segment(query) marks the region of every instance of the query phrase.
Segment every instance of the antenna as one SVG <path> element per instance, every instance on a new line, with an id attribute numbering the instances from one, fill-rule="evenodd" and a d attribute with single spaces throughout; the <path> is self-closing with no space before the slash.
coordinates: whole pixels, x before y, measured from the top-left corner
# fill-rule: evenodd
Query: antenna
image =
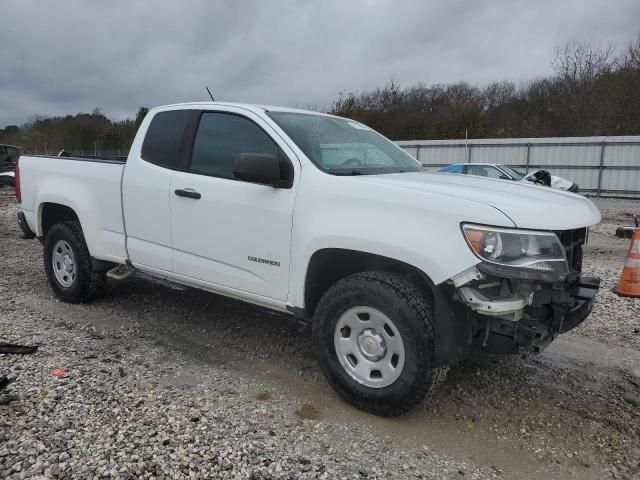
<path id="1" fill-rule="evenodd" d="M 215 102 L 214 98 L 211 92 L 208 87 L 208 86 L 205 85 L 205 87 L 213 103 L 214 102 Z"/>

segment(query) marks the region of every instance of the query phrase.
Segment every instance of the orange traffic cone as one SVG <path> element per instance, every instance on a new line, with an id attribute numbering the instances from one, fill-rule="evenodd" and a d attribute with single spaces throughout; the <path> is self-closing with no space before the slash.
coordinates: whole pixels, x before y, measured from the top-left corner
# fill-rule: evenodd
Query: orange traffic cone
<path id="1" fill-rule="evenodd" d="M 620 282 L 613 290 L 613 292 L 621 296 L 632 297 L 640 297 L 640 228 L 636 228 L 633 235 L 625 264 L 621 275 Z"/>

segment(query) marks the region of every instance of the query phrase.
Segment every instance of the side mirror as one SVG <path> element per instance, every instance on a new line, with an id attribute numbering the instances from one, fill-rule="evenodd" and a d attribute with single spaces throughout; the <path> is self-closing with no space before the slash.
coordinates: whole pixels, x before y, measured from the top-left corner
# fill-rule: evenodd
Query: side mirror
<path id="1" fill-rule="evenodd" d="M 511 180 L 511 178 L 505 175 L 502 175 L 498 178 L 500 179 Z"/>
<path id="2" fill-rule="evenodd" d="M 236 159 L 233 171 L 234 177 L 243 181 L 280 188 L 291 188 L 293 181 L 293 169 L 287 158 L 283 156 L 276 156 L 268 154 L 246 153 L 241 153 Z"/>

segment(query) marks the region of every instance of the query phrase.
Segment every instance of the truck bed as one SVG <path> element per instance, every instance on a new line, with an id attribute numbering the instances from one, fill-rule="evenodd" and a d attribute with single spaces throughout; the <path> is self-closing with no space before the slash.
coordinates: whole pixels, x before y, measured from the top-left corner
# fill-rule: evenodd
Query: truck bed
<path id="1" fill-rule="evenodd" d="M 127 156 L 107 156 L 85 155 L 72 155 L 65 157 L 60 157 L 56 156 L 55 158 L 59 158 L 66 159 L 84 161 L 109 162 L 126 163 L 127 159 Z M 43 156 L 47 158 L 53 158 L 50 156 Z"/>
<path id="2" fill-rule="evenodd" d="M 125 160 L 116 158 L 89 158 L 24 155 L 19 158 L 19 170 L 22 189 L 22 206 L 29 228 L 39 236 L 43 235 L 42 212 L 48 205 L 60 203 L 68 206 L 76 212 L 83 226 L 83 231 L 92 256 L 98 259 L 120 262 L 126 261 L 124 228 L 121 195 L 121 183 Z M 69 191 L 73 191 L 73 195 L 69 195 Z"/>
<path id="3" fill-rule="evenodd" d="M 127 157 L 119 156 L 105 156 L 83 155 L 64 156 L 42 155 L 23 155 L 19 158 L 21 159 L 28 156 L 34 158 L 44 158 L 60 160 L 79 161 L 88 162 L 107 163 L 111 163 L 122 164 L 126 163 Z"/>

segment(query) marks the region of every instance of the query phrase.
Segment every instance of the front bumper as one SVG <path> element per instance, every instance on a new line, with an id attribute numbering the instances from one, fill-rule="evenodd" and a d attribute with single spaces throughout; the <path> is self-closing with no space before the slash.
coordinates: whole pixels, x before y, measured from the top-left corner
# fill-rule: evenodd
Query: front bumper
<path id="1" fill-rule="evenodd" d="M 492 315 L 485 314 L 467 304 L 460 296 L 461 285 L 476 286 L 475 281 L 467 282 L 463 280 L 457 287 L 454 282 L 445 283 L 433 288 L 435 304 L 435 337 L 434 366 L 446 365 L 472 348 L 494 354 L 512 354 L 541 351 L 549 345 L 555 337 L 576 327 L 588 317 L 594 305 L 600 282 L 598 278 L 577 276 L 572 282 L 559 284 L 547 283 L 538 285 L 530 300 L 519 312 L 509 312 L 507 308 Z M 480 310 L 489 311 L 485 303 Z"/>
<path id="2" fill-rule="evenodd" d="M 564 333 L 576 327 L 588 317 L 594 305 L 601 281 L 597 278 L 578 276 L 572 283 L 538 284 L 529 296 L 527 303 L 520 311 L 507 314 L 497 312 L 488 314 L 486 308 L 481 309 L 476 305 L 467 305 L 472 327 L 472 347 L 494 354 L 508 354 L 532 352 L 538 353 L 548 346 L 558 334 Z"/>
<path id="3" fill-rule="evenodd" d="M 570 303 L 572 305 L 558 306 L 552 303 L 554 310 L 554 321 L 552 324 L 553 328 L 559 333 L 564 333 L 574 328 L 584 321 L 590 315 L 596 300 L 596 295 L 600 286 L 600 279 L 595 277 L 578 277 L 569 291 Z M 559 310 L 556 315 L 555 309 Z"/>
<path id="4" fill-rule="evenodd" d="M 532 275 L 515 274 L 507 269 L 481 263 L 454 276 L 434 289 L 436 324 L 435 360 L 437 365 L 446 364 L 472 348 L 496 354 L 509 354 L 541 351 L 549 345 L 555 337 L 574 328 L 584 321 L 592 311 L 600 284 L 599 278 L 581 276 L 583 252 L 583 247 L 587 239 L 587 229 L 583 227 L 555 232 L 564 248 L 569 274 L 564 276 L 540 274 Z"/>

